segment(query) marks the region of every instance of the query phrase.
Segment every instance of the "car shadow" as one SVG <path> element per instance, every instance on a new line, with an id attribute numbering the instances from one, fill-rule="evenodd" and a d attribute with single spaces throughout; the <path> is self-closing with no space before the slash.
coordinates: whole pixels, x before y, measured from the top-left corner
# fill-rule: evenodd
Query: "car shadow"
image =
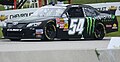
<path id="1" fill-rule="evenodd" d="M 74 39 L 66 40 L 39 40 L 41 39 L 37 40 L 39 39 L 33 39 L 35 40 L 30 39 L 24 40 L 24 39 L 20 41 L 17 42 L 59 42 L 70 41 L 68 42 L 73 41 L 101 41 L 99 40 L 87 39 L 80 39 L 72 40 Z M 102 39 L 105 40 L 111 40 L 109 39 Z"/>

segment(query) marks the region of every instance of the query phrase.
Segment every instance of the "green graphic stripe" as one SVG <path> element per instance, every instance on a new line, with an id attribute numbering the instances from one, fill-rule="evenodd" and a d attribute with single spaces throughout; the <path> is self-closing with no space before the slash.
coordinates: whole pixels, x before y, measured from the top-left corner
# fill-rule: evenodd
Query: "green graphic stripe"
<path id="1" fill-rule="evenodd" d="M 93 33 L 94 32 L 95 24 L 95 19 L 91 17 L 87 17 L 87 32 L 90 36 L 92 32 Z"/>
<path id="2" fill-rule="evenodd" d="M 94 33 L 95 23 L 95 19 L 93 17 L 93 28 L 92 33 Z"/>
<path id="3" fill-rule="evenodd" d="M 87 16 L 87 32 L 88 34 L 89 24 L 89 18 Z"/>
<path id="4" fill-rule="evenodd" d="M 90 20 L 90 26 L 89 30 L 90 28 L 89 35 L 91 34 L 92 24 L 92 18 L 90 17 L 89 16 Z"/>

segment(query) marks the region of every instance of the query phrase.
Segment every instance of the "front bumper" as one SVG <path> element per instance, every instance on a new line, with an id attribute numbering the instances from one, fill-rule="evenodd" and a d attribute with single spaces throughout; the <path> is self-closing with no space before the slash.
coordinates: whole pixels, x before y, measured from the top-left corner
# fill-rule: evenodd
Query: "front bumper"
<path id="1" fill-rule="evenodd" d="M 3 28 L 3 34 L 4 38 L 11 39 L 43 39 L 43 29 L 39 28 L 28 28 L 17 30 L 19 29 L 13 29 Z"/>

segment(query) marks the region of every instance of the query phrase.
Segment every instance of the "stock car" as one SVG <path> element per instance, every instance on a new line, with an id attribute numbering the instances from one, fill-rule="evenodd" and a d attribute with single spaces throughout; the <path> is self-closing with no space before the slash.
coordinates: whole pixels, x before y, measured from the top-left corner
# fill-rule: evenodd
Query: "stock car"
<path id="1" fill-rule="evenodd" d="M 40 8 L 29 17 L 22 18 L 10 20 L 5 22 L 4 26 L 3 27 L 3 32 L 4 38 L 10 39 L 12 41 L 24 39 L 33 39 L 50 40 L 54 40 L 56 38 L 64 40 L 65 39 L 82 39 L 80 38 L 87 39 L 97 39 L 102 40 L 104 37 L 106 33 L 108 33 L 118 31 L 118 23 L 115 15 L 111 14 L 103 13 L 100 12 L 96 9 L 92 7 L 87 5 L 69 4 L 58 4 L 54 5 L 47 5 Z"/>

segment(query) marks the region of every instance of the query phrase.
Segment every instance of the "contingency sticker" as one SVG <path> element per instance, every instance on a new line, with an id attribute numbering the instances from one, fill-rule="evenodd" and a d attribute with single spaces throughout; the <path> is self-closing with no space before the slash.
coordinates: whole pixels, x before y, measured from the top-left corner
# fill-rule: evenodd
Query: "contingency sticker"
<path id="1" fill-rule="evenodd" d="M 60 19 L 58 18 L 56 18 L 56 24 L 60 24 Z"/>
<path id="2" fill-rule="evenodd" d="M 43 29 L 36 29 L 36 34 L 38 35 L 39 34 L 43 34 Z"/>
<path id="3" fill-rule="evenodd" d="M 56 18 L 56 23 L 57 27 L 59 27 L 60 21 L 60 19 L 58 18 Z"/>
<path id="4" fill-rule="evenodd" d="M 64 28 L 64 24 L 60 24 L 60 28 Z"/>
<path id="5" fill-rule="evenodd" d="M 56 24 L 58 28 L 64 28 L 64 19 L 62 18 L 56 18 Z"/>
<path id="6" fill-rule="evenodd" d="M 68 23 L 66 23 L 65 25 L 64 23 L 64 27 L 63 31 L 68 31 Z"/>
<path id="7" fill-rule="evenodd" d="M 68 18 L 56 18 L 56 23 L 58 28 L 63 29 L 63 31 L 68 31 Z"/>
<path id="8" fill-rule="evenodd" d="M 114 23 L 112 29 L 117 29 L 117 24 Z"/>
<path id="9" fill-rule="evenodd" d="M 107 28 L 111 28 L 113 26 L 111 25 L 106 25 Z"/>
<path id="10" fill-rule="evenodd" d="M 68 31 L 68 20 L 65 20 L 64 27 L 63 31 Z"/>
<path id="11" fill-rule="evenodd" d="M 62 17 L 60 20 L 60 24 L 64 24 L 64 19 Z"/>

